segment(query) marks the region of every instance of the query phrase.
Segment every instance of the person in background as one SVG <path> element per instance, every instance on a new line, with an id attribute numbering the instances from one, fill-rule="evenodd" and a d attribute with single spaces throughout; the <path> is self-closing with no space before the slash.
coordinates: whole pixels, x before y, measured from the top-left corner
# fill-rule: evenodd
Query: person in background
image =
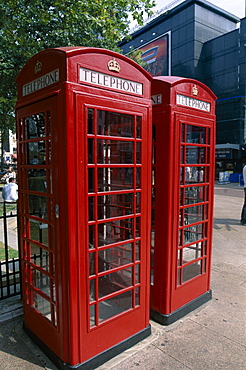
<path id="1" fill-rule="evenodd" d="M 17 200 L 18 198 L 18 186 L 16 183 L 16 179 L 12 177 L 10 178 L 9 179 L 9 183 L 4 186 L 2 190 L 2 196 L 5 202 L 12 202 Z"/>
<path id="2" fill-rule="evenodd" d="M 241 225 L 246 225 L 246 159 L 244 159 L 244 165 L 242 173 L 243 173 L 244 189 L 244 203 L 241 214 Z"/>
<path id="3" fill-rule="evenodd" d="M 15 172 L 13 167 L 9 167 L 8 171 L 6 173 L 2 178 L 1 180 L 4 181 L 6 181 L 6 183 L 9 183 L 9 179 L 11 178 L 15 178 L 16 180 L 16 172 Z"/>

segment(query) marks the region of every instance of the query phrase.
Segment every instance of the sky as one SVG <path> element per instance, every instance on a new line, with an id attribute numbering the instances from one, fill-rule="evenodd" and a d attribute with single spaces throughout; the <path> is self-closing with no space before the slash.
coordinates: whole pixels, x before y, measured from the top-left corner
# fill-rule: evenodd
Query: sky
<path id="1" fill-rule="evenodd" d="M 207 1 L 241 18 L 245 18 L 245 6 L 246 0 L 211 0 Z M 157 5 L 155 9 L 159 10 L 163 8 L 167 5 L 173 2 L 172 0 L 155 0 L 155 1 Z"/>

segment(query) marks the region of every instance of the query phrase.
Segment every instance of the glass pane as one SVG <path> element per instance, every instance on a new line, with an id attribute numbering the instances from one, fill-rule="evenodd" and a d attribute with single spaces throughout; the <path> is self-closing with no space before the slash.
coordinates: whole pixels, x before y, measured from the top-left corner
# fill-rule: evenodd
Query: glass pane
<path id="1" fill-rule="evenodd" d="M 140 304 L 140 287 L 137 287 L 135 290 L 135 306 L 139 306 Z"/>
<path id="2" fill-rule="evenodd" d="M 205 148 L 197 147 L 196 146 L 188 147 L 187 145 L 186 150 L 186 163 L 189 164 L 200 164 L 205 163 Z M 181 163 L 183 163 L 182 161 Z"/>
<path id="3" fill-rule="evenodd" d="M 34 264 L 42 268 L 47 271 L 49 271 L 49 253 L 47 250 L 43 249 L 32 243 L 30 243 L 30 261 Z"/>
<path id="4" fill-rule="evenodd" d="M 28 117 L 25 118 L 25 127 L 26 139 L 30 139 L 35 138 L 42 137 L 46 136 L 45 129 L 45 115 L 44 113 L 40 113 L 38 114 L 32 115 Z"/>
<path id="5" fill-rule="evenodd" d="M 139 138 L 143 137 L 142 136 L 141 132 L 142 130 L 142 117 L 137 116 L 137 133 L 136 137 Z"/>
<path id="6" fill-rule="evenodd" d="M 103 219 L 110 218 L 127 215 L 132 214 L 134 213 L 133 206 L 133 195 L 132 193 L 128 193 L 126 194 L 115 194 L 102 196 L 98 197 L 98 219 Z"/>
<path id="7" fill-rule="evenodd" d="M 204 127 L 199 127 L 191 125 L 187 125 L 186 128 L 186 142 L 189 143 L 194 143 L 203 144 L 205 143 L 206 133 L 206 128 Z"/>
<path id="8" fill-rule="evenodd" d="M 99 241 L 98 239 L 99 246 L 101 246 L 114 243 L 116 242 L 125 240 L 130 239 L 133 237 L 133 219 L 125 219 L 123 220 L 117 220 L 101 224 L 98 225 L 98 235 Z"/>
<path id="9" fill-rule="evenodd" d="M 94 119 L 94 109 L 88 109 L 88 134 L 93 134 L 94 132 L 94 127 L 93 123 Z"/>
<path id="10" fill-rule="evenodd" d="M 140 259 L 140 241 L 136 241 L 136 261 L 139 261 Z"/>
<path id="11" fill-rule="evenodd" d="M 94 305 L 92 306 L 90 306 L 90 327 L 92 327 L 96 325 L 95 319 L 96 315 L 95 317 L 96 313 L 95 314 L 96 310 L 96 306 Z"/>
<path id="12" fill-rule="evenodd" d="M 88 163 L 90 164 L 94 163 L 94 139 L 90 139 L 89 137 L 88 142 Z"/>
<path id="13" fill-rule="evenodd" d="M 51 311 L 50 302 L 35 292 L 32 292 L 32 299 L 33 301 L 32 306 L 38 311 L 51 321 Z"/>
<path id="14" fill-rule="evenodd" d="M 119 190 L 132 189 L 133 187 L 133 168 L 112 168 L 108 167 L 110 168 L 99 168 L 98 171 L 98 191 L 104 191 L 102 192 L 109 191 Z"/>
<path id="15" fill-rule="evenodd" d="M 189 183 L 193 183 L 202 182 L 205 180 L 204 173 L 204 167 L 186 167 L 186 182 Z"/>
<path id="16" fill-rule="evenodd" d="M 98 281 L 99 297 L 102 297 L 118 291 L 130 286 L 132 286 L 132 267 L 128 267 L 130 268 L 125 269 L 105 275 L 106 276 L 99 277 Z"/>
<path id="17" fill-rule="evenodd" d="M 47 220 L 48 219 L 47 208 L 47 198 L 39 195 L 30 194 L 28 195 L 29 201 L 28 203 L 29 207 L 28 212 L 29 214 L 37 217 L 42 218 Z"/>
<path id="18" fill-rule="evenodd" d="M 88 200 L 88 217 L 89 221 L 95 220 L 94 219 L 94 199 L 95 201 L 94 197 L 89 197 Z"/>
<path id="19" fill-rule="evenodd" d="M 182 264 L 184 264 L 191 261 L 201 257 L 201 247 L 202 243 L 200 242 L 201 243 L 194 244 L 190 246 L 183 249 L 183 255 Z"/>
<path id="20" fill-rule="evenodd" d="M 28 164 L 33 165 L 44 165 L 46 162 L 46 146 L 45 141 L 35 141 L 37 142 L 33 142 L 27 143 L 27 158 Z"/>
<path id="21" fill-rule="evenodd" d="M 204 217 L 203 212 L 203 205 L 198 205 L 200 206 L 195 206 L 187 208 L 184 209 L 184 224 L 186 225 L 197 222 L 202 221 Z"/>
<path id="22" fill-rule="evenodd" d="M 94 168 L 88 168 L 88 192 L 94 192 Z"/>
<path id="23" fill-rule="evenodd" d="M 91 249 L 95 248 L 95 225 L 90 225 L 89 228 L 89 249 Z"/>
<path id="24" fill-rule="evenodd" d="M 33 170 L 28 171 L 28 190 L 38 192 L 42 192 L 46 193 L 48 191 L 47 188 L 46 169 L 38 170 L 35 169 Z"/>
<path id="25" fill-rule="evenodd" d="M 30 239 L 31 239 L 38 242 L 48 246 L 48 225 L 37 221 L 29 220 L 30 230 Z"/>
<path id="26" fill-rule="evenodd" d="M 31 284 L 38 289 L 39 289 L 49 297 L 50 297 L 50 280 L 49 276 L 46 275 L 35 269 L 31 269 L 32 273 L 32 277 Z"/>
<path id="27" fill-rule="evenodd" d="M 183 283 L 201 274 L 201 261 L 198 261 L 190 265 L 186 266 L 183 267 L 182 281 Z"/>
<path id="28" fill-rule="evenodd" d="M 140 203 L 141 193 L 136 193 L 136 213 L 140 213 Z M 152 190 L 152 195 L 154 193 Z M 154 201 L 154 196 L 153 199 Z"/>
<path id="29" fill-rule="evenodd" d="M 201 224 L 197 224 L 199 225 L 192 226 L 184 229 L 184 244 L 186 244 L 202 239 L 203 235 L 202 236 L 202 231 L 203 225 Z"/>
<path id="30" fill-rule="evenodd" d="M 140 282 L 140 266 L 138 263 L 135 267 L 135 284 L 139 284 Z"/>
<path id="31" fill-rule="evenodd" d="M 121 313 L 126 311 L 132 308 L 132 291 L 129 291 L 119 295 L 101 302 L 99 302 L 99 322 L 101 322 L 114 316 Z"/>
<path id="32" fill-rule="evenodd" d="M 93 252 L 94 253 L 90 253 L 89 256 L 90 263 L 89 268 L 89 275 L 94 275 L 95 273 L 95 253 Z"/>
<path id="33" fill-rule="evenodd" d="M 185 188 L 185 205 L 196 203 L 200 203 L 206 201 L 206 187 L 202 186 L 197 186 L 195 187 L 191 187 Z"/>
<path id="34" fill-rule="evenodd" d="M 142 168 L 138 167 L 136 169 L 136 188 L 138 188 L 138 190 L 141 186 L 141 169 Z"/>
<path id="35" fill-rule="evenodd" d="M 134 144 L 133 142 L 113 140 L 99 140 L 98 138 L 97 143 L 97 161 L 98 163 L 109 164 L 133 164 L 133 156 L 134 152 L 133 148 Z"/>
<path id="36" fill-rule="evenodd" d="M 134 116 L 120 113 L 98 110 L 97 115 L 97 134 L 100 135 L 113 136 L 130 137 L 134 137 Z"/>
<path id="37" fill-rule="evenodd" d="M 90 280 L 90 300 L 91 302 L 95 301 L 95 280 L 93 279 L 94 280 Z"/>
<path id="38" fill-rule="evenodd" d="M 136 163 L 138 164 L 142 163 L 141 160 L 141 144 L 142 143 L 138 142 L 136 144 Z"/>
<path id="39" fill-rule="evenodd" d="M 123 245 L 98 251 L 98 271 L 101 272 L 105 271 L 128 264 L 133 262 L 133 258 L 132 254 L 133 250 L 133 245 L 132 243 L 128 243 Z"/>

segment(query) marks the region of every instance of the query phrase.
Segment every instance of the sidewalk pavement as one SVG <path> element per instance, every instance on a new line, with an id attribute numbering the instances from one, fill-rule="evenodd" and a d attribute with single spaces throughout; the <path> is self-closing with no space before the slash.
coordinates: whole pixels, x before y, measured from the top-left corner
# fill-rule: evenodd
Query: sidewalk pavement
<path id="1" fill-rule="evenodd" d="M 244 195 L 243 188 L 235 184 L 215 185 L 215 201 L 212 272 L 211 284 L 213 299 L 169 326 L 163 326 L 151 320 L 152 334 L 141 342 L 99 367 L 100 370 L 150 369 L 179 370 L 201 370 L 210 369 L 237 370 L 246 369 L 246 226 L 240 225 L 239 221 Z M 29 338 L 22 329 L 22 309 L 19 297 L 0 301 L 0 370 L 10 370 L 17 369 L 26 370 L 57 369 L 36 345 Z"/>

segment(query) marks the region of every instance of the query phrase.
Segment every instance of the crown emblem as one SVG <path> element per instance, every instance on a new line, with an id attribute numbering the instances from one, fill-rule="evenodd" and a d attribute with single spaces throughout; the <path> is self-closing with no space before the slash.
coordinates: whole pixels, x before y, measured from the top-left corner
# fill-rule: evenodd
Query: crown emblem
<path id="1" fill-rule="evenodd" d="M 34 69 L 35 74 L 41 71 L 42 69 L 42 63 L 39 61 L 37 61 L 35 66 Z"/>
<path id="2" fill-rule="evenodd" d="M 198 94 L 198 89 L 196 85 L 195 84 L 192 88 L 192 92 L 194 96 L 197 96 Z"/>
<path id="3" fill-rule="evenodd" d="M 115 60 L 115 57 L 114 59 L 109 61 L 108 64 L 108 68 L 110 71 L 114 71 L 119 73 L 121 68 L 120 67 L 119 63 Z"/>

